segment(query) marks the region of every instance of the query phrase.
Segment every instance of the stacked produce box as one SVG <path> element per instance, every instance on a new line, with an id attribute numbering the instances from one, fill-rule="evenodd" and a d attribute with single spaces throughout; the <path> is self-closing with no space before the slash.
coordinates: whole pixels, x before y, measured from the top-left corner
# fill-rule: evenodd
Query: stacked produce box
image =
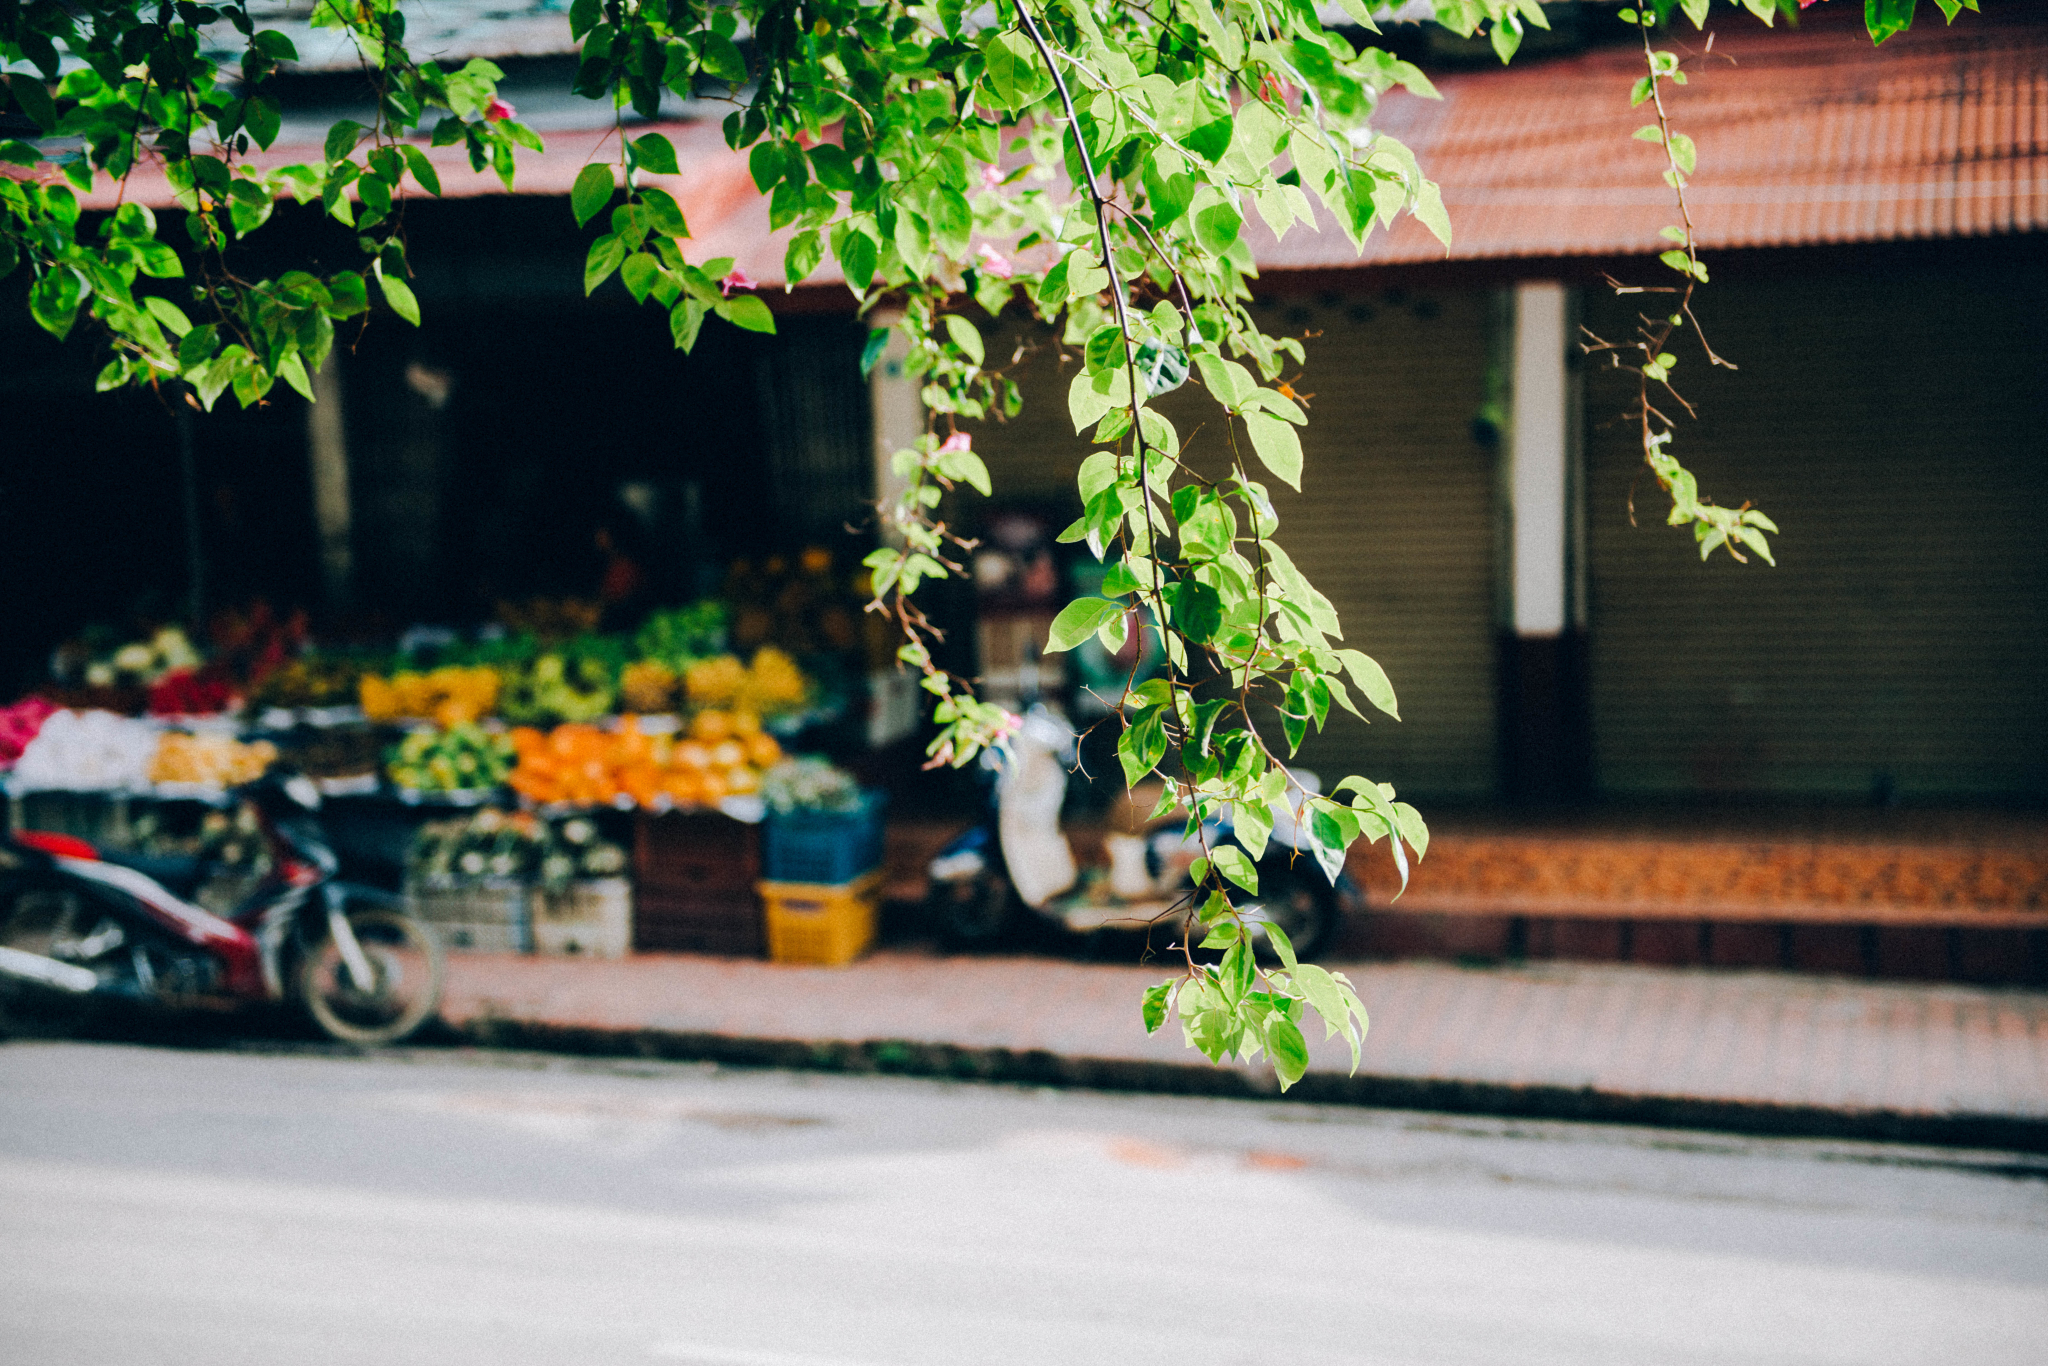
<path id="1" fill-rule="evenodd" d="M 769 812 L 763 828 L 763 879 L 760 886 L 770 958 L 782 962 L 842 965 L 864 953 L 875 936 L 882 880 L 884 798 L 882 793 L 857 789 L 850 776 L 822 762 L 800 760 L 772 772 L 764 788 Z"/>

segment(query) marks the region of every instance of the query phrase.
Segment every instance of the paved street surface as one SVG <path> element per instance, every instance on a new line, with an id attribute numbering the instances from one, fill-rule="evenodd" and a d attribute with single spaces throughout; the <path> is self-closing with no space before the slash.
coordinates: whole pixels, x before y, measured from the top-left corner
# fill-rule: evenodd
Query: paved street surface
<path id="1" fill-rule="evenodd" d="M 1944 1115 L 2048 1116 L 2048 992 L 1875 982 L 1775 973 L 1560 964 L 1474 970 L 1434 962 L 1343 965 L 1373 1018 L 1361 1070 L 1373 1076 L 1581 1088 L 1618 1094 Z M 889 951 L 837 970 L 682 955 L 641 955 L 619 962 L 504 956 L 453 955 L 444 1015 L 457 1024 L 493 1019 L 617 1030 L 651 1029 L 779 1040 L 900 1040 L 1205 1066 L 1171 1027 L 1148 1039 L 1141 1031 L 1138 1003 L 1143 987 L 1170 976 L 1173 966 L 1127 967 L 1027 957 L 953 957 Z M 1314 1069 L 1347 1071 L 1348 1051 L 1311 1030 Z"/>
<path id="2" fill-rule="evenodd" d="M 2048 1172 L 2036 1161 L 1991 1154 L 1440 1117 L 1266 1102 L 1108 1095 L 933 1082 L 422 1050 L 363 1057 L 17 1042 L 0 1048 L 0 1358 L 43 1366 L 325 1366 L 611 1366 L 1131 1366 L 1694 1363 L 2035 1364 L 2048 1338 Z"/>

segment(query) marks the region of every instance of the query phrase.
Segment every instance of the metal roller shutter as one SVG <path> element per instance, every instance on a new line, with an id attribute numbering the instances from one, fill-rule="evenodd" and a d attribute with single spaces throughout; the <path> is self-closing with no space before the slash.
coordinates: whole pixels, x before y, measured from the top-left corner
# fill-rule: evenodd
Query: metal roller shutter
<path id="1" fill-rule="evenodd" d="M 1405 720 L 1364 726 L 1342 712 L 1303 747 L 1301 762 L 1331 781 L 1348 773 L 1365 773 L 1420 798 L 1485 799 L 1495 794 L 1498 773 L 1494 673 L 1494 456 L 1473 437 L 1473 419 L 1483 399 L 1491 319 L 1489 296 L 1478 291 L 1416 295 L 1359 292 L 1311 299 L 1281 299 L 1260 307 L 1261 323 L 1272 333 L 1320 332 L 1307 342 L 1309 363 L 1296 388 L 1314 396 L 1304 438 L 1304 492 L 1279 491 L 1280 542 L 1341 613 L 1348 642 L 1378 658 L 1394 680 Z M 1066 378 L 1046 352 L 1028 361 L 1025 413 L 1017 420 L 978 431 L 975 448 L 987 458 L 999 496 L 1056 498 L 1079 513 L 1072 481 L 1084 449 L 1066 419 Z M 1188 459 L 1206 472 L 1221 464 L 1217 411 L 1204 395 L 1176 393 L 1163 406 L 1189 444 Z"/>
<path id="2" fill-rule="evenodd" d="M 1720 265 L 1699 306 L 1713 344 L 1743 368 L 1709 375 L 1688 347 L 1676 376 L 1701 419 L 1683 424 L 1674 449 L 1721 502 L 1751 499 L 1778 521 L 1777 568 L 1699 562 L 1688 533 L 1670 529 L 1627 429 L 1600 421 L 1624 401 L 1618 382 L 1593 379 L 1588 397 L 1590 664 L 1597 781 L 1608 794 L 1714 794 L 1872 800 L 2034 799 L 2048 794 L 2048 552 L 2040 514 L 2048 483 L 2042 421 L 2048 413 L 2048 273 L 1949 268 L 1935 248 L 1914 268 L 1746 281 L 1739 261 Z M 1611 339 L 1627 332 L 1632 309 L 1589 290 L 1589 323 Z M 1640 528 L 1630 528 L 1624 506 L 1633 483 Z"/>

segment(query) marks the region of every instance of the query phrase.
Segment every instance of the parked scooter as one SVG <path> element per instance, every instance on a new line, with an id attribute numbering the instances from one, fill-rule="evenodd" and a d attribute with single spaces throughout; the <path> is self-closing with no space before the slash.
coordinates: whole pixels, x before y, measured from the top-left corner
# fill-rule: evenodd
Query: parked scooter
<path id="1" fill-rule="evenodd" d="M 1028 913 L 1069 933 L 1165 928 L 1176 934 L 1196 933 L 1188 870 L 1202 847 L 1238 843 L 1228 822 L 1208 822 L 1201 841 L 1188 840 L 1182 822 L 1143 835 L 1107 834 L 1108 869 L 1081 870 L 1059 822 L 1079 738 L 1068 721 L 1041 704 L 1027 711 L 1006 760 L 992 751 L 983 761 L 994 777 L 989 816 L 945 845 L 928 865 L 928 911 L 947 940 L 961 948 L 994 942 Z M 1294 820 L 1277 821 L 1258 869 L 1260 893 L 1245 906 L 1247 918 L 1279 924 L 1302 958 L 1316 954 L 1334 939 L 1346 909 L 1363 901 L 1348 875 L 1327 879 Z M 1312 792 L 1318 788 L 1314 775 L 1296 769 L 1295 777 Z"/>
<path id="2" fill-rule="evenodd" d="M 271 854 L 272 871 L 239 908 L 223 918 L 190 901 L 209 871 L 201 859 L 156 857 L 106 850 L 69 835 L 27 831 L 0 841 L 0 1023 L 73 1023 L 98 1003 L 113 1000 L 156 1007 L 231 1009 L 258 1002 L 285 1002 L 301 1007 L 322 1032 L 339 1041 L 364 1045 L 394 1042 L 415 1031 L 438 1007 L 445 968 L 441 947 L 398 896 L 338 881 L 339 861 L 314 816 L 321 796 L 309 779 L 272 776 L 236 790 L 253 808 Z"/>

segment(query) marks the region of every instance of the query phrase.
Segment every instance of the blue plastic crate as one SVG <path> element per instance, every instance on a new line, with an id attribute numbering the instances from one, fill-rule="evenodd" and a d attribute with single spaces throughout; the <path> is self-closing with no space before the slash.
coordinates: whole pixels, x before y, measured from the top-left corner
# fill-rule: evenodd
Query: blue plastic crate
<path id="1" fill-rule="evenodd" d="M 786 815 L 771 812 L 763 822 L 762 855 L 763 876 L 767 881 L 846 885 L 882 864 L 886 794 L 876 790 L 864 790 L 859 810 L 841 813 L 799 812 Z"/>

